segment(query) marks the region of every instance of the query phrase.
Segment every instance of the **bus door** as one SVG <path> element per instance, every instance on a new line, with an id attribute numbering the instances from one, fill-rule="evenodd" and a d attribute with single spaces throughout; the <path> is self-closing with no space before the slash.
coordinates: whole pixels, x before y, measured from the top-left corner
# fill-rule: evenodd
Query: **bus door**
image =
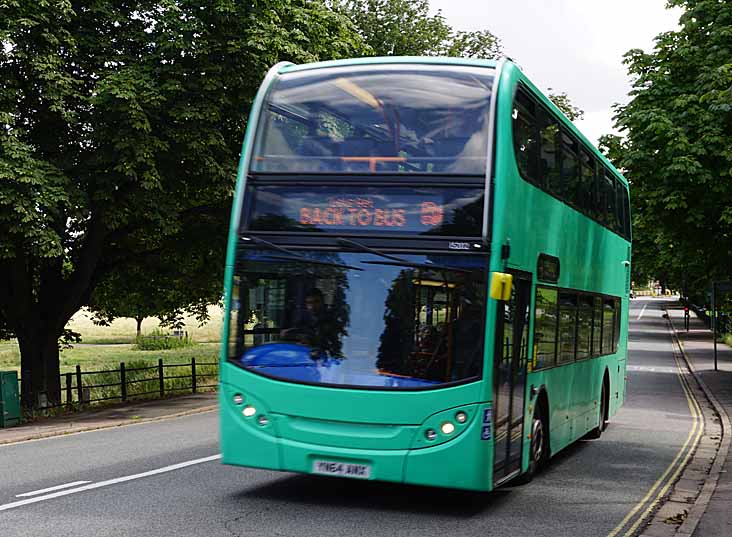
<path id="1" fill-rule="evenodd" d="M 531 275 L 514 272 L 511 296 L 510 301 L 499 301 L 495 333 L 493 402 L 494 414 L 494 486 L 518 473 L 521 468 L 524 404 L 528 350 L 528 338 L 531 280 Z"/>

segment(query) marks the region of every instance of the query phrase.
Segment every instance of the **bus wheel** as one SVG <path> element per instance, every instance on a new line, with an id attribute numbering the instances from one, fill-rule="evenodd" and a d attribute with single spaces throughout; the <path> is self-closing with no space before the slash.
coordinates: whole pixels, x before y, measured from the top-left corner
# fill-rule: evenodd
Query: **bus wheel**
<path id="1" fill-rule="evenodd" d="M 599 439 L 606 428 L 607 424 L 607 408 L 608 402 L 607 383 L 604 379 L 600 401 L 600 408 L 598 416 L 598 422 L 597 426 L 587 433 L 586 438 L 591 439 Z"/>
<path id="2" fill-rule="evenodd" d="M 548 435 L 549 433 L 541 406 L 537 405 L 532 419 L 531 434 L 529 452 L 529 463 L 527 471 L 519 482 L 526 483 L 530 482 L 543 466 L 548 457 Z"/>
<path id="3" fill-rule="evenodd" d="M 549 433 L 541 404 L 538 404 L 533 415 L 532 422 L 529 452 L 529 464 L 526 472 L 514 479 L 513 483 L 520 485 L 529 483 L 542 467 L 548 458 L 548 435 Z"/>

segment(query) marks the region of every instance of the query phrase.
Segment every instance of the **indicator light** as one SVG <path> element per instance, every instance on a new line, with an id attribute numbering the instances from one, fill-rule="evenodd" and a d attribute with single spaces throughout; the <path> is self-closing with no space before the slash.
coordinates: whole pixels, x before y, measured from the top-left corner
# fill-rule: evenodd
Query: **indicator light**
<path id="1" fill-rule="evenodd" d="M 243 403 L 244 399 L 242 395 L 240 394 L 235 394 L 233 397 L 233 401 L 235 405 L 240 405 Z"/>
<path id="2" fill-rule="evenodd" d="M 259 425 L 264 426 L 266 426 L 267 425 L 269 421 L 267 417 L 268 416 L 262 415 L 260 417 L 259 415 L 258 421 Z"/>
<path id="3" fill-rule="evenodd" d="M 245 417 L 250 417 L 255 415 L 257 411 L 256 412 L 256 408 L 250 405 L 248 405 L 243 408 L 242 413 Z"/>
<path id="4" fill-rule="evenodd" d="M 425 436 L 427 440 L 432 441 L 433 439 L 434 441 L 437 436 L 437 432 L 433 429 L 427 429 L 425 432 Z"/>
<path id="5" fill-rule="evenodd" d="M 464 411 L 460 411 L 456 413 L 455 418 L 458 423 L 462 424 L 466 422 L 467 420 L 467 415 Z"/>
<path id="6" fill-rule="evenodd" d="M 441 429 L 442 433 L 447 435 L 452 434 L 455 430 L 455 426 L 450 422 L 446 422 L 441 425 Z"/>

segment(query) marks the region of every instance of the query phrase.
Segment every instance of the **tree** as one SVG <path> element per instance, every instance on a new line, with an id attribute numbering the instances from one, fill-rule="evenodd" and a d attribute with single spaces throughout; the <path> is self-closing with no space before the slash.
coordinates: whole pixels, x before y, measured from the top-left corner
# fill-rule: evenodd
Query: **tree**
<path id="1" fill-rule="evenodd" d="M 215 277 L 223 264 L 223 239 L 245 119 L 254 94 L 266 70 L 280 59 L 302 62 L 358 55 L 368 51 L 345 18 L 316 0 L 255 0 L 250 2 L 177 0 L 28 2 L 12 1 L 0 4 L 0 296 L 0 316 L 18 339 L 21 353 L 22 403 L 32 407 L 36 394 L 45 392 L 50 403 L 60 402 L 58 341 L 69 318 L 90 300 L 97 283 L 144 265 L 152 257 L 184 250 L 186 230 L 192 221 L 208 228 L 208 237 L 219 237 L 207 260 Z"/>
<path id="2" fill-rule="evenodd" d="M 201 324 L 209 319 L 208 306 L 221 302 L 223 274 L 223 263 L 216 261 L 221 258 L 225 249 L 227 236 L 223 231 L 227 227 L 229 214 L 228 207 L 214 212 L 207 211 L 185 219 L 178 234 L 161 239 L 156 249 L 137 252 L 131 244 L 131 250 L 135 253 L 128 262 L 119 267 L 115 264 L 108 269 L 91 296 L 88 307 L 94 314 L 93 321 L 102 325 L 109 325 L 116 317 L 129 317 L 137 320 L 137 336 L 141 334 L 141 322 L 148 317 L 160 318 L 161 325 L 178 328 L 182 326 L 184 313 L 194 315 Z"/>
<path id="3" fill-rule="evenodd" d="M 330 4 L 334 10 L 343 14 L 351 20 L 365 41 L 371 48 L 376 56 L 456 56 L 492 59 L 502 56 L 500 40 L 487 30 L 470 32 L 453 30 L 439 10 L 436 15 L 429 15 L 429 0 L 331 0 Z"/>
<path id="4" fill-rule="evenodd" d="M 668 280 L 667 271 L 671 261 L 664 256 L 665 250 L 659 248 L 659 244 L 664 244 L 664 237 L 656 232 L 661 230 L 648 229 L 645 225 L 645 221 L 636 214 L 634 205 L 631 215 L 633 234 L 633 255 L 631 269 L 631 281 L 642 283 L 657 279 L 664 281 Z M 625 139 L 616 135 L 605 135 L 600 137 L 598 145 L 600 150 L 621 172 L 626 174 L 626 178 L 630 179 L 623 167 L 623 160 L 628 149 Z M 631 184 L 631 200 L 635 206 L 634 191 Z"/>
<path id="5" fill-rule="evenodd" d="M 679 30 L 658 35 L 654 51 L 630 50 L 624 59 L 633 78 L 632 101 L 617 109 L 616 125 L 626 135 L 618 161 L 632 185 L 631 195 L 634 227 L 634 262 L 640 261 L 646 271 L 680 290 L 686 285 L 691 293 L 701 296 L 710 279 L 727 279 L 731 278 L 732 250 L 728 247 L 732 233 L 732 60 L 732 50 L 729 46 L 729 29 L 732 25 L 732 4 L 708 0 L 672 0 L 667 4 L 684 8 Z"/>
<path id="6" fill-rule="evenodd" d="M 549 98 L 567 117 L 570 121 L 581 120 L 584 116 L 584 110 L 581 109 L 573 104 L 566 92 L 554 93 L 551 87 L 549 90 Z"/>

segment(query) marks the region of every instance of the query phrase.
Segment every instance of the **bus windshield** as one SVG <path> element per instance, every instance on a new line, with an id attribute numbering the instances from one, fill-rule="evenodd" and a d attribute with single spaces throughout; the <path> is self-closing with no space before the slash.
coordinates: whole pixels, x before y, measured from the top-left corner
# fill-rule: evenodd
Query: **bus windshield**
<path id="1" fill-rule="evenodd" d="M 317 69 L 280 75 L 268 94 L 256 136 L 252 171 L 262 173 L 408 173 L 457 175 L 484 175 L 486 170 L 489 104 L 492 95 L 493 73 L 491 69 L 460 66 L 418 65 L 374 65 Z"/>
<path id="2" fill-rule="evenodd" d="M 245 251 L 236 271 L 233 308 L 236 315 L 235 345 L 230 359 L 251 371 L 290 381 L 343 386 L 403 389 L 437 387 L 442 384 L 474 379 L 480 376 L 483 352 L 485 289 L 485 257 L 465 255 L 410 255 L 386 256 L 368 252 L 346 252 L 290 251 L 279 248 Z"/>

